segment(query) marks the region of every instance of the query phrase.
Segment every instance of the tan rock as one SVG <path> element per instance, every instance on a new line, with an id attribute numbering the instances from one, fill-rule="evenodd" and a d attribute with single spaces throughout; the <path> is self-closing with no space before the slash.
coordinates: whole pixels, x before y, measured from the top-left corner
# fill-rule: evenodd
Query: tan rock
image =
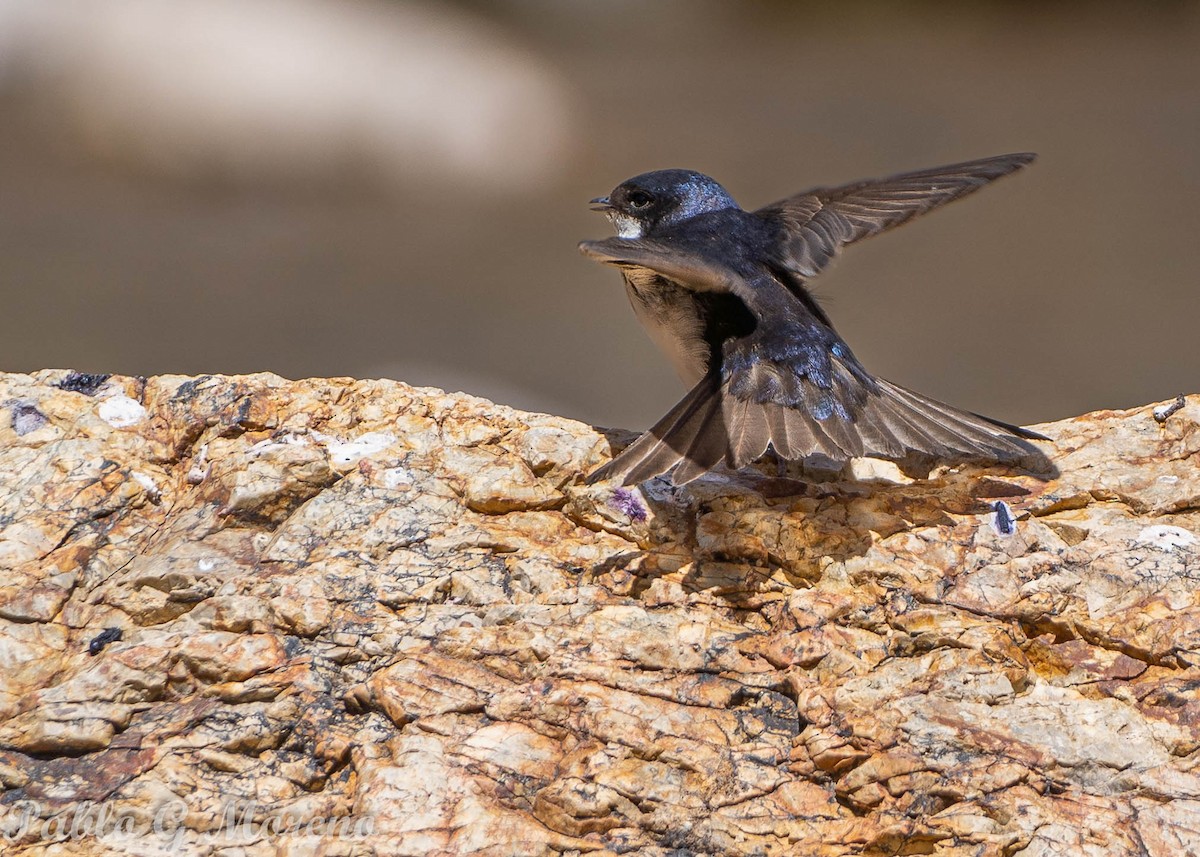
<path id="1" fill-rule="evenodd" d="M 243 854 L 694 854 L 1181 855 L 1200 851 L 1200 468 L 1200 397 L 1159 424 L 1149 408 L 1093 414 L 1045 426 L 1062 474 L 1045 484 L 1022 472 L 959 469 L 914 482 L 868 462 L 854 467 L 860 482 L 805 484 L 756 472 L 710 475 L 681 490 L 658 482 L 619 491 L 580 480 L 609 453 L 606 437 L 578 423 L 388 381 L 289 381 L 273 376 L 111 379 L 92 396 L 61 390 L 62 371 L 0 376 L 0 717 L 0 851 L 6 856 L 225 852 Z M 1013 533 L 995 524 L 998 501 L 1017 518 Z"/>

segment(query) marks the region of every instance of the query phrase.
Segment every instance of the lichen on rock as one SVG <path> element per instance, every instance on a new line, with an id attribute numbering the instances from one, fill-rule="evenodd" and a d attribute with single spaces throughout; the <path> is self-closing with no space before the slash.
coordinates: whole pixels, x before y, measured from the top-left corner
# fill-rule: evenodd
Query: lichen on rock
<path id="1" fill-rule="evenodd" d="M 680 489 L 659 481 L 632 490 L 583 485 L 582 476 L 610 455 L 610 437 L 582 424 L 389 381 L 285 380 L 275 376 L 106 378 L 82 387 L 59 370 L 0 379 L 0 724 L 0 832 L 5 856 L 194 853 L 285 854 L 697 854 L 1180 855 L 1200 851 L 1200 397 L 1158 422 L 1151 406 L 1045 424 L 1060 474 L 1046 483 L 1019 471 L 956 468 L 916 482 L 864 464 L 856 481 L 805 483 L 756 471 L 712 474 Z"/>

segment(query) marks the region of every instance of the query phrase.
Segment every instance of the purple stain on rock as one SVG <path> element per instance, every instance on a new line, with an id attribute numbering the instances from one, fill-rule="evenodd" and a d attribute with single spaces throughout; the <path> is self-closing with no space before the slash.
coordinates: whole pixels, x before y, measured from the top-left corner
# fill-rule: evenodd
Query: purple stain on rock
<path id="1" fill-rule="evenodd" d="M 622 513 L 634 522 L 641 522 L 646 520 L 648 513 L 635 491 L 623 487 L 615 490 L 609 500 L 608 505 Z"/>
<path id="2" fill-rule="evenodd" d="M 10 404 L 11 410 L 11 422 L 14 432 L 19 436 L 23 436 L 37 430 L 49 421 L 37 408 L 35 404 L 28 402 L 14 402 Z"/>

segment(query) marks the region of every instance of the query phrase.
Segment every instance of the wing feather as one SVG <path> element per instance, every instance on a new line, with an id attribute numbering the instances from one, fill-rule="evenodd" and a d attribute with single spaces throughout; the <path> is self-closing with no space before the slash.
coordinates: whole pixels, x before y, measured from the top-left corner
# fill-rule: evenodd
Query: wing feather
<path id="1" fill-rule="evenodd" d="M 845 245 L 899 226 L 920 215 L 965 196 L 1033 161 L 1033 153 L 1015 153 L 911 172 L 829 188 L 816 188 L 760 208 L 754 214 L 774 226 L 778 236 L 775 263 L 803 280 L 815 277 Z"/>

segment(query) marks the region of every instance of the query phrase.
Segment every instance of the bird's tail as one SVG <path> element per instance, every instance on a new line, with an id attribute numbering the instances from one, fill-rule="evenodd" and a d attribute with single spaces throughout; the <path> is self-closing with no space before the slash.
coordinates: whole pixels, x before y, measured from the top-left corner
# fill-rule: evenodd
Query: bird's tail
<path id="1" fill-rule="evenodd" d="M 803 408 L 737 398 L 715 373 L 702 380 L 661 420 L 607 464 L 590 474 L 588 483 L 617 479 L 623 485 L 636 484 L 674 469 L 673 483 L 683 485 L 722 463 L 736 470 L 764 455 L 769 445 L 783 459 L 796 460 L 819 455 L 838 463 L 862 456 L 898 461 L 927 458 L 942 463 L 977 462 L 1019 466 L 1043 472 L 1053 469 L 1045 455 L 1028 441 L 1049 439 L 1026 429 L 952 407 L 882 379 L 850 420 L 835 414 L 820 420 Z"/>

